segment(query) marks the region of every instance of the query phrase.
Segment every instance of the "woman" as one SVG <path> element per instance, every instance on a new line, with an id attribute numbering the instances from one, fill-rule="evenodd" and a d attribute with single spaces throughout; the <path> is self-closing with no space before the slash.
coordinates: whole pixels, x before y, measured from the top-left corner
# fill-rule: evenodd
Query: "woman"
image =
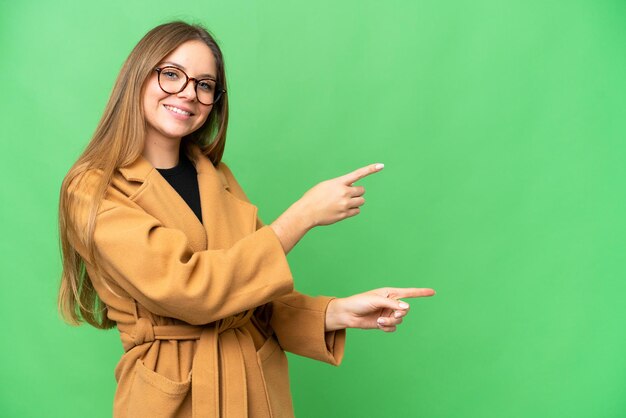
<path id="1" fill-rule="evenodd" d="M 352 183 L 383 168 L 375 164 L 314 186 L 270 225 L 264 225 L 227 166 L 222 162 L 228 117 L 228 100 L 222 53 L 212 36 L 200 26 L 175 21 L 152 29 L 137 44 L 122 67 L 101 120 L 90 143 L 64 179 L 61 189 L 59 224 L 63 255 L 63 271 L 58 308 L 69 324 L 84 321 L 103 330 L 117 325 L 125 352 L 114 372 L 118 385 L 114 402 L 115 417 L 293 417 L 285 350 L 336 365 L 342 361 L 346 327 L 394 330 L 408 311 L 408 305 L 398 298 L 434 295 L 432 289 L 379 289 L 345 298 L 312 297 L 296 292 L 285 254 L 314 226 L 331 224 L 359 213 L 364 189 Z"/>

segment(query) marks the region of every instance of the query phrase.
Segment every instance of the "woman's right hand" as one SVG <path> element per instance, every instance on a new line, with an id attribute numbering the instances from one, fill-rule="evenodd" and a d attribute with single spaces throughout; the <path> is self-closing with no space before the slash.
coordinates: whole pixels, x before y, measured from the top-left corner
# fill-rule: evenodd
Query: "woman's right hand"
<path id="1" fill-rule="evenodd" d="M 286 254 L 290 251 L 306 232 L 316 226 L 329 225 L 358 214 L 365 201 L 362 197 L 366 190 L 361 186 L 353 186 L 355 182 L 369 175 L 380 171 L 384 168 L 384 164 L 371 164 L 339 177 L 321 182 L 309 190 L 277 219 L 271 225 L 281 242 Z"/>
<path id="2" fill-rule="evenodd" d="M 371 174 L 381 171 L 384 166 L 383 164 L 373 164 L 358 169 L 342 176 L 321 182 L 307 191 L 299 201 L 302 216 L 308 219 L 312 226 L 330 225 L 344 219 L 357 215 L 360 211 L 359 207 L 365 203 L 363 196 L 365 189 L 361 186 L 355 186 L 352 184 Z"/>

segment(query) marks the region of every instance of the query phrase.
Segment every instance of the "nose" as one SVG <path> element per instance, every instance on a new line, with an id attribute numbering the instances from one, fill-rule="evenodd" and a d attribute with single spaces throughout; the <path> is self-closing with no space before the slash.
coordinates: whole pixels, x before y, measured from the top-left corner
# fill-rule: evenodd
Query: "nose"
<path id="1" fill-rule="evenodd" d="M 195 82 L 193 79 L 189 79 L 184 89 L 178 93 L 177 94 L 178 97 L 185 98 L 192 100 L 196 98 L 195 87 Z"/>

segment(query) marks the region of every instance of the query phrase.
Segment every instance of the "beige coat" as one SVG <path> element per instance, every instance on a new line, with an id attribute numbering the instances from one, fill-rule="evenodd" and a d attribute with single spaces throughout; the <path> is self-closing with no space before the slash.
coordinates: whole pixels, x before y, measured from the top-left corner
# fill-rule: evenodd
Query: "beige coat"
<path id="1" fill-rule="evenodd" d="M 331 297 L 310 297 L 293 291 L 294 282 L 282 247 L 272 228 L 263 225 L 257 216 L 257 208 L 251 204 L 226 165 L 222 162 L 216 168 L 194 145 L 193 150 L 199 185 L 203 225 L 185 202 L 152 165 L 143 157 L 116 172 L 97 215 L 94 239 L 108 287 L 95 279 L 94 287 L 108 308 L 108 317 L 117 322 L 125 352 L 114 372 L 118 385 L 114 401 L 114 417 L 125 417 L 292 417 L 293 413 L 285 350 L 335 365 L 341 363 L 346 331 L 324 332 L 325 309 Z M 89 197 L 91 181 L 69 188 L 70 195 L 82 208 Z M 87 262 L 87 270 L 93 278 L 93 266 L 87 258 L 82 244 L 75 242 L 75 247 Z M 75 219 L 84 219 L 84 212 Z"/>

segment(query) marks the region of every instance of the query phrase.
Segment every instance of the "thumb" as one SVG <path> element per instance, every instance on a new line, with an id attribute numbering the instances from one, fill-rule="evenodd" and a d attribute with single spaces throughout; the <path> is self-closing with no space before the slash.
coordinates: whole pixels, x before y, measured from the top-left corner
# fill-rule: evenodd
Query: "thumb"
<path id="1" fill-rule="evenodd" d="M 372 302 L 377 308 L 386 308 L 394 310 L 405 310 L 409 308 L 409 304 L 403 301 L 395 299 L 387 298 L 382 296 L 374 295 Z"/>

